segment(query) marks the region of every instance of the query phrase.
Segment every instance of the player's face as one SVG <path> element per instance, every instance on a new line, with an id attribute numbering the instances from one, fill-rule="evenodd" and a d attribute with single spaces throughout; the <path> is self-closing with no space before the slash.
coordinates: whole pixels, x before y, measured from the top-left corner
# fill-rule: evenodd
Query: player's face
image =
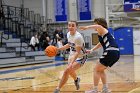
<path id="1" fill-rule="evenodd" d="M 76 31 L 77 27 L 75 22 L 69 22 L 68 25 L 68 30 L 71 32 L 69 33 L 74 33 Z"/>

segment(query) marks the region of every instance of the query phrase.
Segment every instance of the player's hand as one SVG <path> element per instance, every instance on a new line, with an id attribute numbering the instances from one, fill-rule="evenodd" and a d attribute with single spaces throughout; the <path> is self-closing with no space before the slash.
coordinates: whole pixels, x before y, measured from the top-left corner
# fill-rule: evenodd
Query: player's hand
<path id="1" fill-rule="evenodd" d="M 92 53 L 92 51 L 90 50 L 86 50 L 87 55 L 88 54 Z"/>

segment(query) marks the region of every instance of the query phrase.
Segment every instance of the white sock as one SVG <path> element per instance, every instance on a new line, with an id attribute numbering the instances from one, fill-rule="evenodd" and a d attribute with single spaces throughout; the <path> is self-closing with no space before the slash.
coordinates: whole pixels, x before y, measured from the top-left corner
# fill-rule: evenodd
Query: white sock
<path id="1" fill-rule="evenodd" d="M 98 86 L 94 86 L 93 88 L 94 90 L 98 90 Z"/>
<path id="2" fill-rule="evenodd" d="M 104 84 L 103 87 L 103 89 L 108 89 L 108 85 L 106 84 Z"/>
<path id="3" fill-rule="evenodd" d="M 55 89 L 60 90 L 60 88 L 58 87 Z"/>

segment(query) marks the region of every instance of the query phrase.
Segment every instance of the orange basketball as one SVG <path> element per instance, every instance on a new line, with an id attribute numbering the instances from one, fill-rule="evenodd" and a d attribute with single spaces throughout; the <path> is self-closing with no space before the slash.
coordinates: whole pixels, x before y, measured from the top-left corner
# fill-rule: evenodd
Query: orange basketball
<path id="1" fill-rule="evenodd" d="M 57 47 L 51 45 L 49 46 L 45 49 L 45 55 L 49 57 L 53 57 L 57 55 Z"/>

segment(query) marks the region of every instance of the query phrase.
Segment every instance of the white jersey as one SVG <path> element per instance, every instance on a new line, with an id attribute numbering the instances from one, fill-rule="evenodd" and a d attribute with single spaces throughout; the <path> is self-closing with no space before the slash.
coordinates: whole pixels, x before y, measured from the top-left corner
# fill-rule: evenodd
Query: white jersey
<path id="1" fill-rule="evenodd" d="M 38 37 L 37 39 L 35 36 L 34 36 L 33 35 L 30 41 L 30 45 L 36 46 L 34 45 L 39 43 Z"/>
<path id="2" fill-rule="evenodd" d="M 78 58 L 82 58 L 83 56 L 81 55 L 85 54 L 85 46 L 84 48 L 85 44 L 83 37 L 80 33 L 76 31 L 74 35 L 70 35 L 70 32 L 67 33 L 68 44 L 70 45 L 70 53 L 69 58 L 71 56 L 76 52 L 75 47 L 76 46 L 81 46 L 82 48 L 80 53 L 78 57 Z"/>

